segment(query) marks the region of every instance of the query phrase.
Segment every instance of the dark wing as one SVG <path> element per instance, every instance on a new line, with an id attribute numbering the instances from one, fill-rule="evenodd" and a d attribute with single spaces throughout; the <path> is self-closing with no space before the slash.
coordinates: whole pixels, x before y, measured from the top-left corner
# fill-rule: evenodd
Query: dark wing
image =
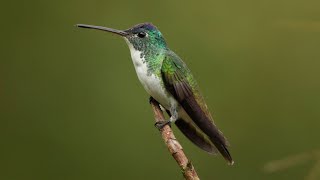
<path id="1" fill-rule="evenodd" d="M 212 118 L 205 102 L 201 95 L 195 80 L 192 75 L 190 71 L 182 60 L 175 54 L 170 50 L 165 57 L 161 70 L 161 74 L 163 78 L 164 84 L 166 88 L 176 99 L 179 103 L 184 109 L 192 120 L 201 131 L 208 136 L 210 140 L 216 147 L 226 160 L 231 164 L 233 163 L 231 156 L 227 149 L 228 143 L 226 139 L 223 135 L 214 124 Z"/>

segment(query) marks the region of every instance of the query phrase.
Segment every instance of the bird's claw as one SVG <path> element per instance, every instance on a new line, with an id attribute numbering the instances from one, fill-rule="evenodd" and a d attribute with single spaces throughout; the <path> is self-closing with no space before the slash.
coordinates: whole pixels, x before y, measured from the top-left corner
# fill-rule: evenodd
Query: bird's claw
<path id="1" fill-rule="evenodd" d="M 169 125 L 171 128 L 171 121 L 169 120 L 165 121 L 159 121 L 154 124 L 154 125 L 160 132 L 162 130 L 164 126 Z"/>
<path id="2" fill-rule="evenodd" d="M 151 104 L 154 99 L 152 99 L 154 98 L 150 96 L 149 99 L 149 104 Z"/>

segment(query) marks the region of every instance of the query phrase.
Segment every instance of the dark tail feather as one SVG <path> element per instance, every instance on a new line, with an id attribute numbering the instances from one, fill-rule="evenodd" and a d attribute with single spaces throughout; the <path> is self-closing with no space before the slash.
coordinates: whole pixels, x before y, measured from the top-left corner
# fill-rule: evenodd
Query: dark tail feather
<path id="1" fill-rule="evenodd" d="M 206 115 L 197 102 L 194 98 L 195 97 L 189 97 L 189 98 L 181 102 L 182 106 L 193 121 L 199 128 L 204 133 L 208 136 L 210 140 L 215 146 L 222 155 L 223 156 L 225 160 L 227 160 L 230 165 L 234 164 L 234 162 L 227 148 L 228 144 L 227 140 L 226 139 L 222 133 L 214 124 L 210 117 Z"/>
<path id="2" fill-rule="evenodd" d="M 227 145 L 219 139 L 215 137 L 209 137 L 212 142 L 224 158 L 228 163 L 229 165 L 233 165 L 234 163 L 234 162 L 227 148 Z"/>
<path id="3" fill-rule="evenodd" d="M 193 124 L 182 119 L 178 119 L 175 123 L 181 132 L 191 141 L 197 146 L 203 150 L 211 154 L 213 154 L 217 153 L 217 152 L 216 148 L 212 145 L 209 139 L 203 134 L 197 130 L 197 127 Z"/>
<path id="4" fill-rule="evenodd" d="M 178 119 L 175 123 L 181 132 L 191 141 L 197 146 L 203 150 L 211 154 L 216 154 L 218 150 L 224 158 L 228 163 L 228 164 L 233 166 L 234 162 L 227 148 L 227 144 L 228 144 L 223 135 L 214 125 L 213 132 L 217 132 L 215 133 L 210 133 L 209 140 L 200 130 L 199 131 L 197 126 L 192 123 L 186 121 L 182 119 Z"/>
<path id="5" fill-rule="evenodd" d="M 227 148 L 229 143 L 228 142 L 220 130 L 212 123 L 208 123 L 205 129 L 205 134 L 208 135 L 208 136 L 211 141 L 215 146 L 224 158 L 228 163 L 229 165 L 233 165 L 234 163 L 234 162 Z"/>

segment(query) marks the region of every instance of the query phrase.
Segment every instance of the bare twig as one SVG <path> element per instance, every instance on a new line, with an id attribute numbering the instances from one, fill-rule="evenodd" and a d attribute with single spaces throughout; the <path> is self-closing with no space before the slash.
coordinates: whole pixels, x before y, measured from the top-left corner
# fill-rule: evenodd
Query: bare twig
<path id="1" fill-rule="evenodd" d="M 292 155 L 279 160 L 276 160 L 266 163 L 263 169 L 266 172 L 271 173 L 290 168 L 296 165 L 298 165 L 306 162 L 315 160 L 316 162 L 312 167 L 309 173 L 305 176 L 304 180 L 314 180 L 319 179 L 320 175 L 319 170 L 320 172 L 320 150 L 314 150 L 310 152 L 304 152 L 296 155 Z"/>
<path id="2" fill-rule="evenodd" d="M 311 169 L 305 178 L 305 180 L 315 180 L 319 179 L 320 175 L 319 171 L 320 169 L 320 162 L 319 159 L 316 163 Z"/>
<path id="3" fill-rule="evenodd" d="M 183 151 L 183 149 L 179 142 L 176 139 L 174 135 L 170 126 L 166 125 L 167 126 L 164 126 L 160 132 L 165 143 L 168 148 L 169 151 L 175 160 L 178 164 L 182 171 L 183 175 L 186 180 L 199 180 L 199 178 L 192 164 L 188 159 Z M 166 120 L 165 119 L 162 111 L 159 106 L 158 102 L 152 98 L 151 97 L 150 101 L 154 114 L 156 123 L 157 122 L 161 122 Z"/>
<path id="4" fill-rule="evenodd" d="M 301 164 L 308 161 L 312 159 L 312 154 L 308 152 L 298 154 L 289 156 L 278 160 L 274 160 L 269 162 L 265 164 L 263 169 L 265 172 L 269 173 L 278 172 L 276 171 L 284 170 L 296 165 Z"/>

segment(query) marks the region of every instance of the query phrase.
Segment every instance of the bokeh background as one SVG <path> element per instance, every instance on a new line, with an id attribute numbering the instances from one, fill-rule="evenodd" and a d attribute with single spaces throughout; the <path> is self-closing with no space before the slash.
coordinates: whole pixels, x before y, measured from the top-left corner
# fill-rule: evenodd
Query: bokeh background
<path id="1" fill-rule="evenodd" d="M 141 22 L 152 22 L 162 31 L 169 45 L 188 65 L 196 77 L 209 106 L 214 115 L 216 123 L 228 138 L 232 146 L 231 152 L 236 162 L 233 167 L 228 166 L 220 156 L 211 156 L 196 148 L 174 128 L 177 136 L 202 179 L 254 179 L 265 180 L 304 179 L 313 167 L 315 160 L 311 160 L 278 172 L 266 173 L 263 169 L 268 162 L 304 152 L 310 152 L 319 149 L 320 110 L 320 71 L 320 2 L 316 0 L 287 0 L 255 1 L 249 0 L 181 1 L 149 1 L 145 0 L 131 1 L 113 1 L 105 0 L 83 1 L 6 1 L 1 3 L 0 20 L 1 20 L 0 99 L 0 180 L 61 180 L 144 179 L 182 179 L 181 173 L 162 141 L 158 131 L 153 127 L 154 121 L 147 95 L 137 79 L 127 46 L 121 38 L 104 32 L 80 29 L 73 26 L 77 23 L 86 23 L 124 29 Z"/>

